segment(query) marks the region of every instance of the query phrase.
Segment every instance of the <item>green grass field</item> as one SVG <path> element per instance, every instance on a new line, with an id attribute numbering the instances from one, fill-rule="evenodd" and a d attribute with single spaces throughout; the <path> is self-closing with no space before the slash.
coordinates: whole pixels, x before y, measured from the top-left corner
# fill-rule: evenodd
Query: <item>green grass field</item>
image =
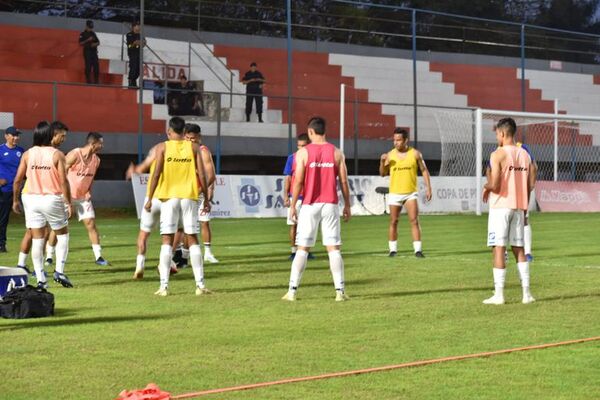
<path id="1" fill-rule="evenodd" d="M 67 272 L 75 286 L 74 290 L 50 285 L 56 299 L 56 315 L 51 318 L 26 320 L 0 320 L 3 368 L 0 384 L 0 399 L 113 399 L 123 389 L 141 388 L 151 381 L 174 394 L 302 376 L 403 363 L 411 361 L 591 337 L 600 335 L 600 214 L 532 214 L 535 260 L 532 266 L 532 292 L 538 302 L 523 306 L 515 262 L 509 266 L 505 306 L 482 306 L 481 301 L 492 294 L 491 257 L 485 246 L 487 218 L 467 215 L 421 217 L 425 259 L 414 259 L 405 218 L 400 222 L 399 257 L 387 258 L 387 217 L 357 217 L 342 227 L 348 302 L 336 304 L 326 254 L 321 246 L 316 247 L 317 260 L 309 261 L 295 304 L 279 300 L 286 291 L 289 275 L 287 228 L 283 219 L 216 220 L 213 224 L 214 254 L 223 262 L 205 267 L 207 286 L 216 293 L 196 298 L 191 268 L 185 269 L 171 279 L 171 295 L 163 299 L 153 295 L 159 284 L 156 269 L 159 249 L 158 235 L 151 236 L 145 280 L 132 281 L 138 224 L 132 214 L 111 212 L 99 217 L 105 257 L 114 264 L 110 267 L 96 267 L 82 224 L 72 222 L 71 243 Z M 423 367 L 208 396 L 218 399 L 600 399 L 600 341 L 582 344 Z M 0 265 L 14 265 L 23 224 L 14 216 L 9 231 L 9 254 L 0 255 Z"/>

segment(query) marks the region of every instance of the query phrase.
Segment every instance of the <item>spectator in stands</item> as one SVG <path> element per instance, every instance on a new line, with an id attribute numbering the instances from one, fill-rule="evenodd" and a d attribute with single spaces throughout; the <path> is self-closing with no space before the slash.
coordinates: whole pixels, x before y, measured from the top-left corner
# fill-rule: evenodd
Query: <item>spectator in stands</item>
<path id="1" fill-rule="evenodd" d="M 18 144 L 21 132 L 12 125 L 5 130 L 5 144 L 0 146 L 0 252 L 7 252 L 6 247 L 7 236 L 6 235 L 10 212 L 12 207 L 13 185 L 14 180 L 24 149 L 18 146 Z"/>
<path id="2" fill-rule="evenodd" d="M 131 88 L 136 88 L 138 83 L 137 81 L 139 77 L 140 63 L 140 48 L 142 44 L 140 34 L 140 23 L 136 20 L 132 25 L 132 30 L 126 34 L 126 38 L 127 50 L 129 61 L 129 76 L 128 74 L 129 86 Z"/>
<path id="3" fill-rule="evenodd" d="M 85 67 L 86 82 L 89 84 L 98 84 L 99 80 L 99 72 L 98 49 L 100 42 L 94 30 L 94 22 L 91 20 L 86 20 L 86 29 L 79 34 L 79 45 L 83 47 L 83 52 Z M 93 71 L 93 77 L 92 74 L 92 69 Z"/>
<path id="4" fill-rule="evenodd" d="M 246 114 L 246 121 L 249 122 L 252 109 L 253 100 L 256 104 L 256 111 L 258 118 L 258 122 L 263 122 L 262 117 L 262 111 L 263 104 L 262 93 L 262 89 L 265 79 L 261 72 L 257 70 L 257 65 L 255 61 L 250 64 L 250 70 L 246 72 L 241 82 L 246 85 L 246 106 L 245 110 Z"/>
<path id="5" fill-rule="evenodd" d="M 171 94 L 170 109 L 170 115 L 193 115 L 200 116 L 204 115 L 202 104 L 202 95 L 198 91 L 195 84 L 192 82 L 188 81 L 186 75 L 180 75 L 180 80 L 178 84 L 174 86 L 174 90 Z"/>

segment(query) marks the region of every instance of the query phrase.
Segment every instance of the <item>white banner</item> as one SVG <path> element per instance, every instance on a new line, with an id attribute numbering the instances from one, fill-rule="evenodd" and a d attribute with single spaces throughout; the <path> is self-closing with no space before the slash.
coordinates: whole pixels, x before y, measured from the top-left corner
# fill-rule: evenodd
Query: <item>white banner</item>
<path id="1" fill-rule="evenodd" d="M 232 175 L 217 175 L 211 214 L 212 218 L 286 217 L 286 210 L 283 204 L 283 194 L 284 178 L 280 176 L 254 176 Z M 475 179 L 471 177 L 431 177 L 432 197 L 430 202 L 425 201 L 426 186 L 420 176 L 418 180 L 419 200 L 419 207 L 422 213 L 457 213 L 474 212 L 477 201 Z M 387 188 L 389 184 L 389 177 L 367 176 L 350 176 L 349 180 L 352 215 L 380 215 L 387 211 L 387 196 L 376 192 L 377 187 Z M 137 212 L 139 217 L 143 204 L 148 178 L 147 174 L 133 176 L 132 181 Z M 483 210 L 487 212 L 487 204 L 483 204 Z M 340 202 L 342 197 L 339 191 Z M 532 199 L 532 205 L 536 203 Z"/>

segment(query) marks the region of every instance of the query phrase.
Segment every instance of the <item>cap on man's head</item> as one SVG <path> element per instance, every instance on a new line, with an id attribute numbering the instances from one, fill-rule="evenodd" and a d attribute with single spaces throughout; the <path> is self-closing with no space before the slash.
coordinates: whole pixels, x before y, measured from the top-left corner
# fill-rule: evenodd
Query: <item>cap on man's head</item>
<path id="1" fill-rule="evenodd" d="M 139 26 L 140 24 L 140 22 L 136 20 L 132 22 L 132 27 Z"/>
<path id="2" fill-rule="evenodd" d="M 86 27 L 91 28 L 95 27 L 94 26 L 94 22 L 91 20 L 87 20 L 86 23 Z"/>
<path id="3" fill-rule="evenodd" d="M 256 62 L 252 62 L 250 65 L 250 67 L 256 67 L 257 65 L 257 63 Z"/>
<path id="4" fill-rule="evenodd" d="M 13 136 L 17 136 L 21 134 L 21 130 L 20 132 L 16 127 L 12 126 L 10 126 L 5 130 L 5 134 L 9 134 Z"/>

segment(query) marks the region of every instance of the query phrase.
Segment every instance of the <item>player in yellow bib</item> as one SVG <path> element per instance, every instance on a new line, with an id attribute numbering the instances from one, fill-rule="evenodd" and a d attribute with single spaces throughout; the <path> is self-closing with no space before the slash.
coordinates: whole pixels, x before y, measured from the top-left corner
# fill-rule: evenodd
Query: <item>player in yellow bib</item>
<path id="1" fill-rule="evenodd" d="M 168 141 L 158 144 L 155 148 L 155 167 L 150 179 L 148 197 L 145 207 L 146 211 L 151 211 L 153 198 L 161 201 L 160 229 L 162 238 L 159 267 L 160 279 L 160 288 L 155 294 L 162 296 L 168 296 L 169 276 L 174 236 L 176 232 L 181 218 L 185 235 L 189 245 L 190 257 L 196 285 L 196 295 L 201 295 L 210 292 L 205 288 L 202 255 L 197 235 L 199 231 L 198 212 L 198 199 L 200 191 L 208 200 L 207 182 L 202 160 L 200 147 L 196 143 L 186 140 L 183 135 L 185 122 L 181 117 L 174 117 L 169 120 Z M 210 202 L 206 201 L 204 205 L 204 212 L 210 212 Z"/>
<path id="2" fill-rule="evenodd" d="M 417 169 L 420 169 L 426 185 L 426 200 L 430 202 L 432 195 L 429 172 L 421 154 L 418 150 L 409 146 L 409 134 L 407 130 L 402 128 L 395 128 L 393 136 L 394 149 L 381 155 L 379 170 L 381 176 L 390 175 L 390 182 L 388 203 L 390 210 L 389 241 L 389 257 L 397 255 L 397 228 L 399 216 L 403 206 L 406 208 L 409 221 L 411 225 L 414 252 L 416 257 L 423 258 L 420 227 L 418 219 L 418 206 Z"/>

